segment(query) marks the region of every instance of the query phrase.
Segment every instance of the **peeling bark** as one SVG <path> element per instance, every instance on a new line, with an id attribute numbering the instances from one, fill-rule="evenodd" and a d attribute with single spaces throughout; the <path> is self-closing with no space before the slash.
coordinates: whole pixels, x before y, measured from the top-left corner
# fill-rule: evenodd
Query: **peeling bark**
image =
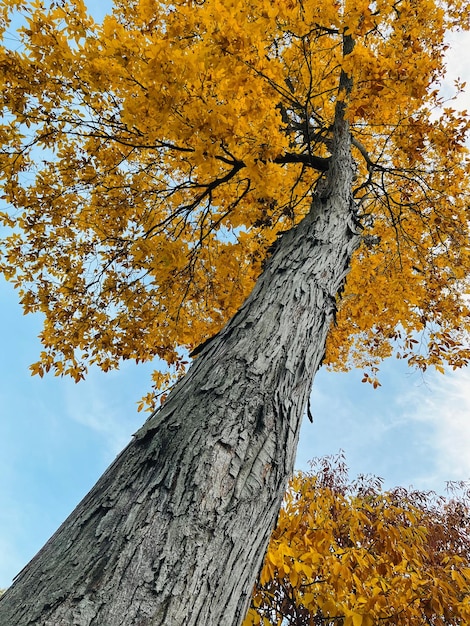
<path id="1" fill-rule="evenodd" d="M 0 601 L 0 623 L 10 626 L 118 626 L 186 626 L 239 625 L 244 617 L 254 583 L 292 470 L 301 421 L 314 376 L 324 355 L 327 334 L 335 309 L 335 296 L 345 279 L 353 252 L 359 241 L 351 192 L 354 173 L 347 122 L 342 121 L 335 129 L 335 144 L 325 182 L 315 198 L 309 215 L 295 228 L 284 234 L 249 298 L 225 328 L 203 350 L 187 374 L 174 389 L 161 409 L 151 416 L 94 487 L 34 559 L 24 569 Z"/>

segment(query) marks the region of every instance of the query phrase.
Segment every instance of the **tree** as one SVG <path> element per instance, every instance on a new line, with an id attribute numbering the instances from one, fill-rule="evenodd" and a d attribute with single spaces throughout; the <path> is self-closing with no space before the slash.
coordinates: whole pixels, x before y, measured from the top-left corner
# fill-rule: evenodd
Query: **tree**
<path id="1" fill-rule="evenodd" d="M 253 595 L 251 608 L 244 624 L 312 626 L 372 626 L 376 624 L 412 626 L 450 626 L 470 623 L 470 518 L 468 484 L 454 485 L 461 488 L 449 498 L 439 497 L 431 492 L 419 492 L 398 488 L 384 492 L 379 479 L 362 476 L 350 484 L 342 456 L 317 460 L 311 473 L 300 473 L 292 479 L 276 528 L 271 538 L 263 569 Z"/>
<path id="2" fill-rule="evenodd" d="M 3 213 L 3 223 L 13 229 L 4 242 L 0 268 L 18 289 L 25 311 L 44 313 L 43 351 L 32 372 L 83 377 L 90 363 L 109 370 L 123 359 L 163 358 L 179 376 L 185 366 L 182 348 L 191 348 L 218 333 L 198 350 L 197 359 L 84 500 L 1 598 L 0 619 L 14 624 L 241 624 L 292 467 L 300 424 L 314 375 L 321 363 L 369 368 L 363 378 L 377 385 L 376 364 L 394 350 L 420 368 L 464 365 L 468 360 L 468 251 L 467 117 L 445 106 L 437 88 L 444 75 L 445 33 L 454 26 L 469 27 L 469 6 L 461 1 L 336 2 L 196 1 L 116 0 L 114 11 L 99 26 L 87 15 L 82 0 L 51 2 L 49 8 L 19 0 L 1 1 L 3 28 L 16 9 L 27 19 L 16 45 L 2 48 L 0 65 L 3 88 L 2 162 L 4 197 L 12 209 Z M 155 372 L 156 391 L 168 382 L 168 375 Z"/>

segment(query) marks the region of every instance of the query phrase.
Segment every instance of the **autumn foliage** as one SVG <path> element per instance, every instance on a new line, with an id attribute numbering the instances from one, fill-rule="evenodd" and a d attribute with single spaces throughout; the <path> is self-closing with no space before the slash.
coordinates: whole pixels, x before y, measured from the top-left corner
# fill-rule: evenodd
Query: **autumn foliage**
<path id="1" fill-rule="evenodd" d="M 0 269 L 19 291 L 24 312 L 41 312 L 45 317 L 41 338 L 44 348 L 32 371 L 83 378 L 90 363 L 108 371 L 125 358 L 143 362 L 160 356 L 177 373 L 185 368 L 180 347 L 190 349 L 219 330 L 249 294 L 279 233 L 298 223 L 309 209 L 317 185 L 329 167 L 332 126 L 341 70 L 353 80 L 347 103 L 357 170 L 354 192 L 363 231 L 363 245 L 356 254 L 329 341 L 326 362 L 336 368 L 363 367 L 374 384 L 377 362 L 393 353 L 419 367 L 461 366 L 469 361 L 467 300 L 470 257 L 468 246 L 469 164 L 465 143 L 470 124 L 467 112 L 457 112 L 441 95 L 440 87 L 445 75 L 445 35 L 450 29 L 470 27 L 469 4 L 463 0 L 324 0 L 170 0 L 115 0 L 113 12 L 97 24 L 87 12 L 83 0 L 36 1 L 0 0 L 0 24 L 4 34 L 0 57 L 2 121 L 0 162 L 6 208 L 0 217 L 10 232 L 2 242 Z M 170 375 L 157 371 L 153 377 L 156 389 L 167 383 Z M 355 44 L 346 56 L 343 46 L 345 36 Z M 465 86 L 456 81 L 455 95 Z"/>
<path id="2" fill-rule="evenodd" d="M 272 536 L 262 572 L 252 598 L 252 604 L 244 625 L 355 626 L 399 625 L 404 626 L 450 626 L 470 623 L 470 506 L 468 484 L 454 485 L 459 488 L 447 498 L 400 488 L 383 492 L 380 480 L 363 476 L 350 484 L 342 455 L 319 460 L 313 466 L 312 472 L 299 474 L 292 480 L 275 530 Z"/>

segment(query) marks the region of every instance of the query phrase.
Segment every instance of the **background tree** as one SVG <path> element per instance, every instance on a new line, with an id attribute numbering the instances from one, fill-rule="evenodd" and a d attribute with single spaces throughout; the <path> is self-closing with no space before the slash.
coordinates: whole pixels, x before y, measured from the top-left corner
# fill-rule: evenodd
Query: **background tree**
<path id="1" fill-rule="evenodd" d="M 439 497 L 431 492 L 418 492 L 399 488 L 383 492 L 380 479 L 362 476 L 350 484 L 342 456 L 317 460 L 312 466 L 312 473 L 298 473 L 292 480 L 275 530 L 271 538 L 263 569 L 253 595 L 252 604 L 244 624 L 312 626 L 372 626 L 380 624 L 451 626 L 470 623 L 470 515 L 468 485 L 460 484 L 450 498 Z"/>
<path id="2" fill-rule="evenodd" d="M 52 2 L 49 8 L 19 0 L 1 0 L 3 27 L 16 9 L 26 20 L 17 44 L 3 47 L 0 59 L 4 121 L 1 127 L 4 198 L 12 208 L 1 215 L 11 234 L 3 242 L 1 269 L 17 288 L 25 311 L 44 313 L 43 351 L 32 372 L 83 377 L 90 363 L 109 370 L 123 359 L 147 360 L 159 355 L 180 374 L 185 365 L 180 347 L 192 348 L 219 330 L 218 336 L 202 348 L 194 365 L 80 505 L 1 599 L 0 618 L 18 624 L 38 623 L 177 624 L 240 623 L 292 468 L 300 422 L 315 373 L 323 360 L 335 367 L 364 366 L 373 385 L 378 361 L 394 350 L 417 366 L 460 366 L 468 362 L 468 160 L 465 142 L 469 119 L 445 106 L 437 88 L 444 75 L 445 32 L 454 27 L 468 28 L 469 8 L 465 2 L 401 1 L 323 3 L 286 1 L 119 2 L 100 26 L 92 22 L 80 0 Z M 158 390 L 172 376 L 156 371 L 153 382 Z M 337 323 L 325 346 L 331 320 Z"/>

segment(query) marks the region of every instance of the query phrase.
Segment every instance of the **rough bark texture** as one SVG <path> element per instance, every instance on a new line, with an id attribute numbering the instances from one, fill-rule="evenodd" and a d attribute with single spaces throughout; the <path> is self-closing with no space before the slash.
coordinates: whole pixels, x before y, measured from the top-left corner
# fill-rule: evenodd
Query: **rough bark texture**
<path id="1" fill-rule="evenodd" d="M 115 626 L 119 625 L 212 626 L 238 626 L 241 622 L 292 470 L 301 420 L 313 379 L 323 357 L 328 329 L 335 309 L 335 295 L 346 277 L 352 253 L 358 244 L 351 187 L 354 171 L 346 122 L 337 125 L 335 147 L 326 181 L 314 200 L 310 214 L 294 229 L 284 234 L 250 297 L 223 331 L 205 347 L 185 378 L 178 384 L 162 408 L 152 416 L 61 527 L 23 571 L 0 601 L 1 626 Z"/>

